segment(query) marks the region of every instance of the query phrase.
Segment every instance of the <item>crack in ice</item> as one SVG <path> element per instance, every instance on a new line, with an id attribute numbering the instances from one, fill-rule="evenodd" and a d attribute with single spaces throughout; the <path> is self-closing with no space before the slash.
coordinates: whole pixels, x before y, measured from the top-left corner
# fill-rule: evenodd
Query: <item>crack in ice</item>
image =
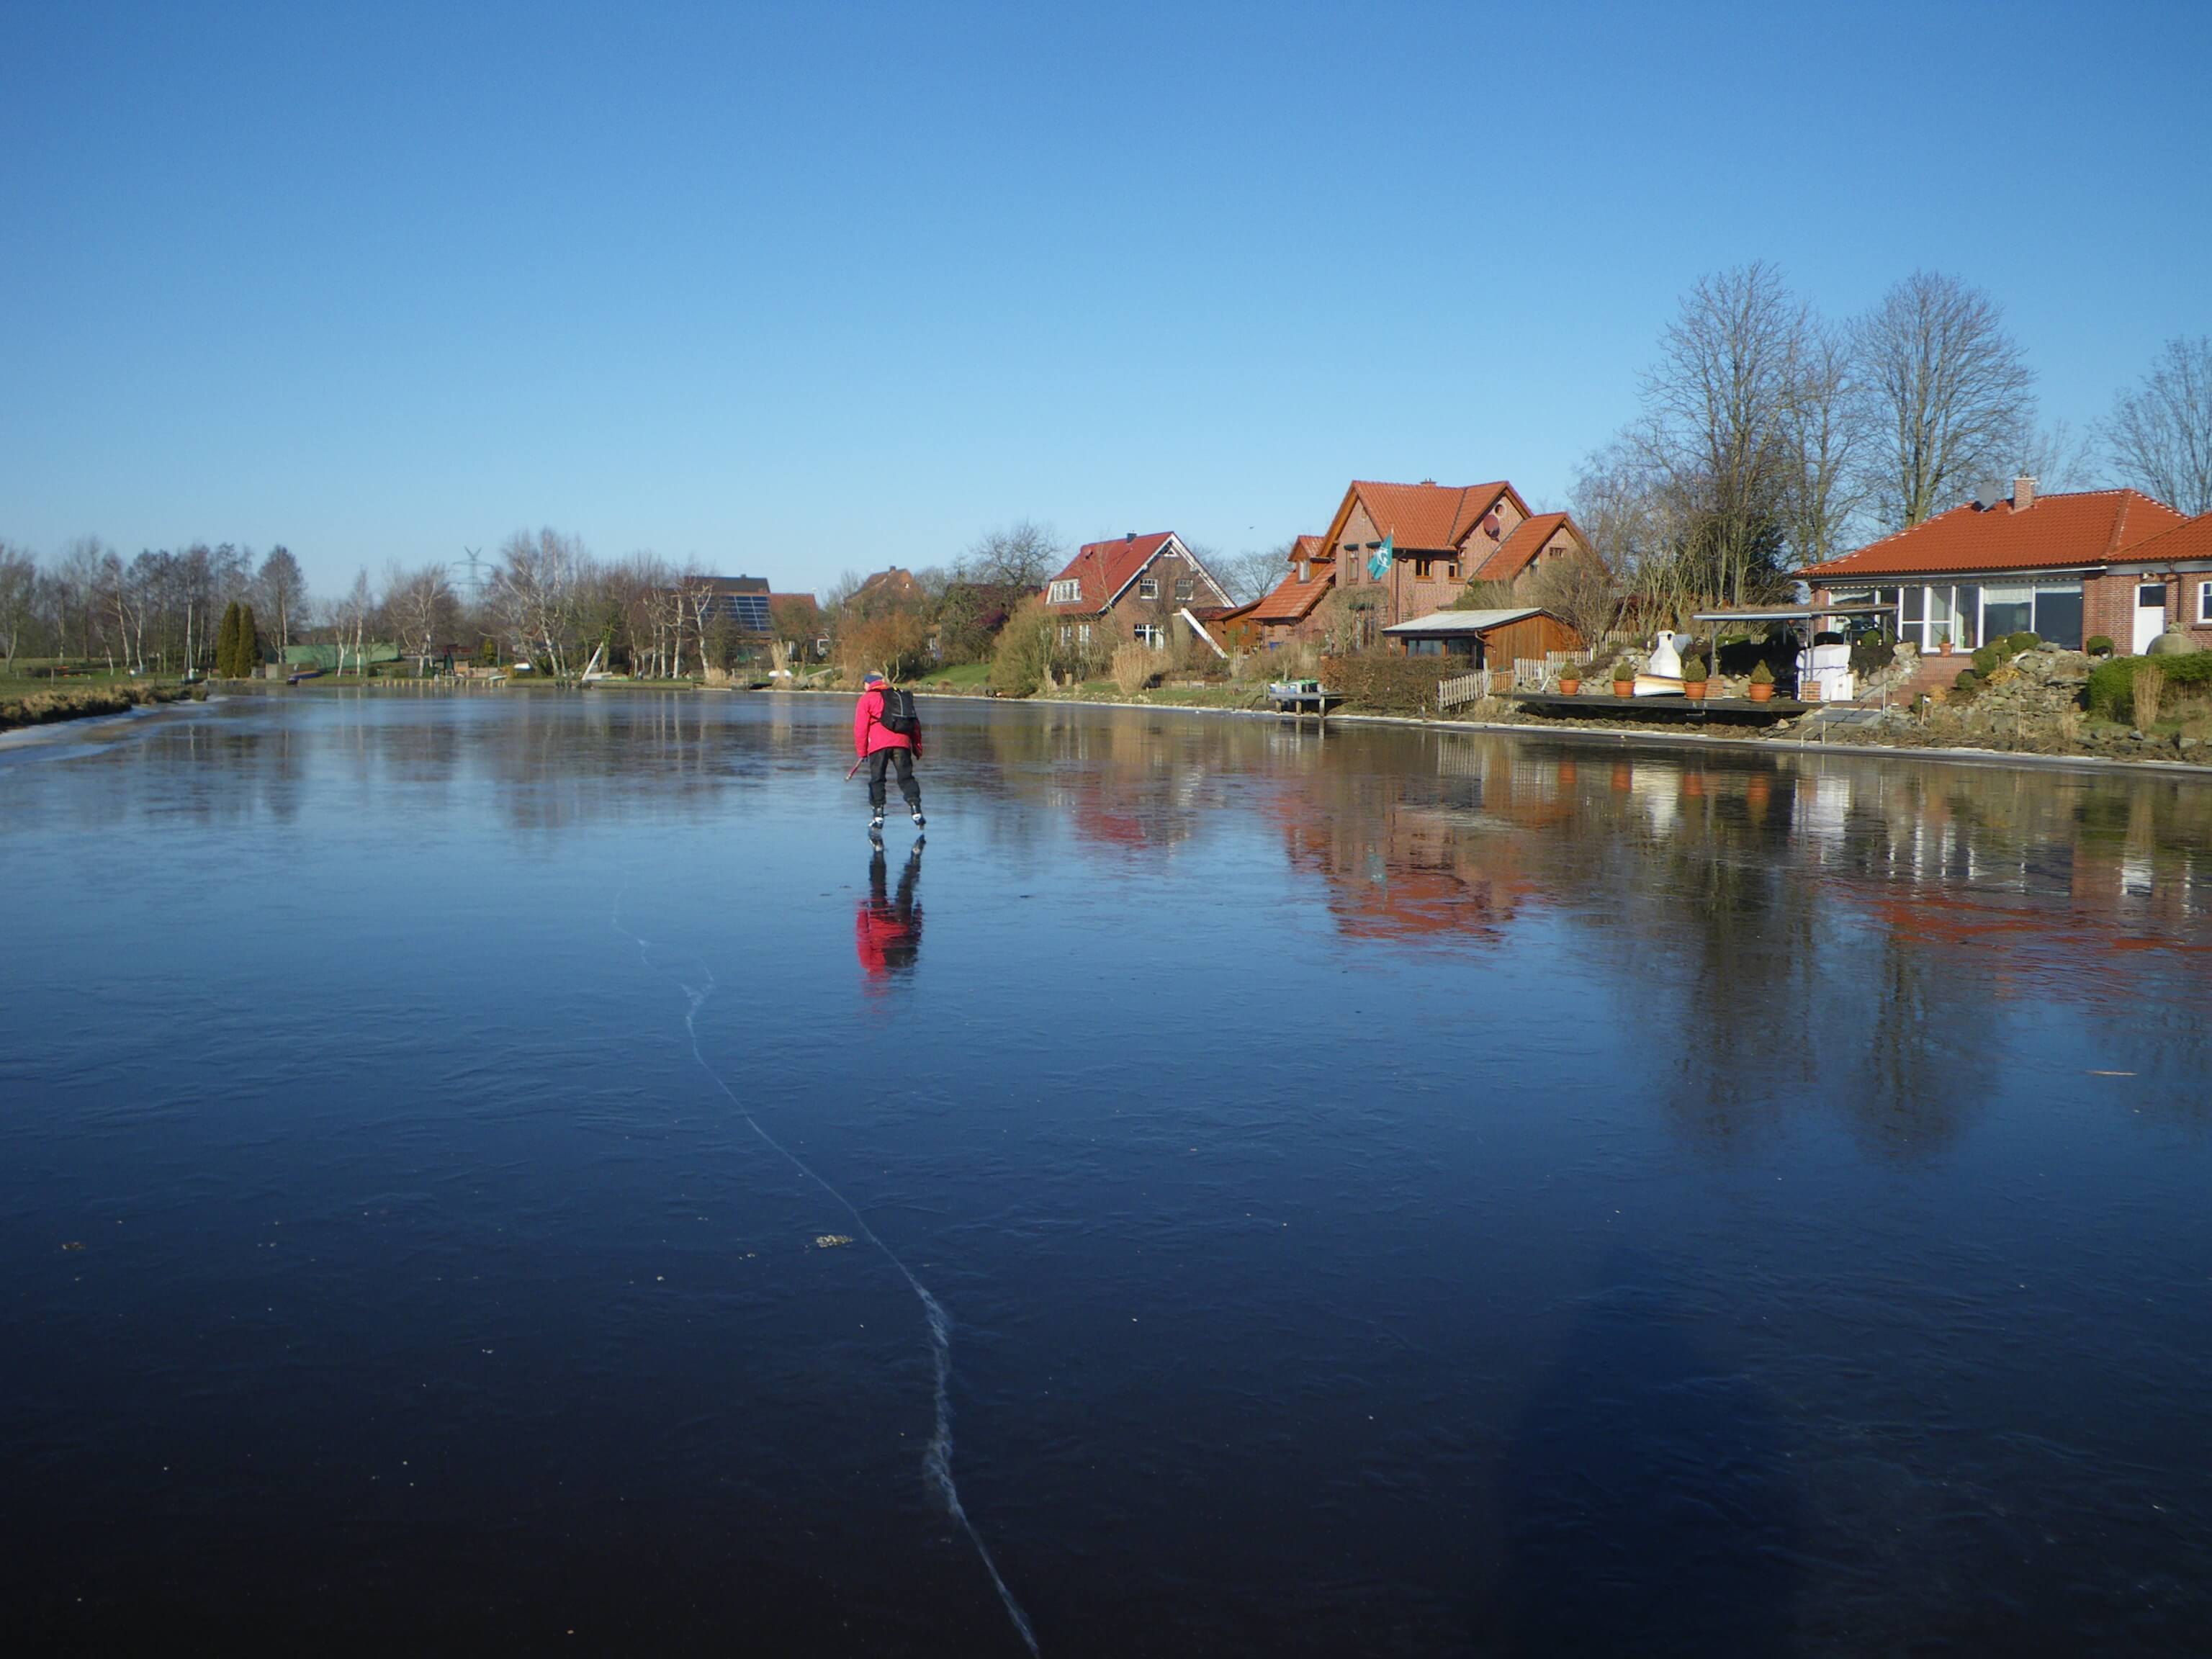
<path id="1" fill-rule="evenodd" d="M 1031 1656 L 1040 1651 L 1030 1622 L 1004 1579 L 986 1542 L 963 1506 L 953 1477 L 951 1462 L 953 1443 L 950 1396 L 951 1320 L 936 1297 L 872 1228 L 859 1209 L 842 1193 L 776 1139 L 758 1121 L 702 1054 L 696 1023 L 699 1011 L 718 987 L 710 966 L 699 960 L 706 985 L 696 988 L 677 979 L 687 999 L 684 1023 L 693 1059 L 755 1135 L 846 1211 L 857 1230 L 902 1277 L 923 1308 L 933 1352 L 934 1419 L 932 1437 L 924 1453 L 923 1468 L 930 1486 L 965 1534 L 990 1579 L 1015 1630 Z M 621 893 L 617 894 L 611 922 L 615 931 L 638 945 L 641 966 L 653 969 L 651 942 L 623 927 L 620 921 Z"/>

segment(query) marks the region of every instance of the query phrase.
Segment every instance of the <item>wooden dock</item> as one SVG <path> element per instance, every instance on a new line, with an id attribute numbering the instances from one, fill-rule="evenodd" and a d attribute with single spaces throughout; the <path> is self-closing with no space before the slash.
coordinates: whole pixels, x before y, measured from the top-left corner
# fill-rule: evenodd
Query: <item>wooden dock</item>
<path id="1" fill-rule="evenodd" d="M 1522 691 L 1506 695 L 1529 712 L 1547 716 L 1650 720 L 1656 722 L 1689 723 L 1769 724 L 1803 714 L 1811 708 L 1829 706 L 1778 697 L 1759 702 L 1747 698 L 1690 698 L 1678 696 L 1631 697 L 1600 695 L 1567 696 L 1555 693 Z"/>

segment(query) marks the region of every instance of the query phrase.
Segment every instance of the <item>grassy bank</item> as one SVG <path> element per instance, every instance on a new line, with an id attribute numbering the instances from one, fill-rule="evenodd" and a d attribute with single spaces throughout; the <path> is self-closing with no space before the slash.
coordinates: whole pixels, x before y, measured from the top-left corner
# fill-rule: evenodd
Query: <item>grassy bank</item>
<path id="1" fill-rule="evenodd" d="M 204 696 L 204 687 L 186 687 L 177 679 L 86 678 L 64 681 L 0 679 L 0 731 L 125 713 L 137 707 L 170 703 Z"/>

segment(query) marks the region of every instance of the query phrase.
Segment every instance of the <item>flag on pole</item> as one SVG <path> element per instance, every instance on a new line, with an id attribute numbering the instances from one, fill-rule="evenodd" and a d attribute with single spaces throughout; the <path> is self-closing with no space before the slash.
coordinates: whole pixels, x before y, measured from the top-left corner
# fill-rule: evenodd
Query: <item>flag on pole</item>
<path id="1" fill-rule="evenodd" d="M 1368 563 L 1368 572 L 1370 579 L 1379 581 L 1386 575 L 1390 568 L 1395 555 L 1394 533 L 1387 535 L 1379 549 L 1370 557 Z"/>

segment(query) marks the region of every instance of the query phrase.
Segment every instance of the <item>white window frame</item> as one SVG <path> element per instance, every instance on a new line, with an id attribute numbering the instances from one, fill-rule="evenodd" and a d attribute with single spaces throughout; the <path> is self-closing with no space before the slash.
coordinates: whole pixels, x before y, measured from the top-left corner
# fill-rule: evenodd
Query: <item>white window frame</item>
<path id="1" fill-rule="evenodd" d="M 1077 634 L 1079 643 L 1086 646 L 1091 645 L 1092 639 L 1092 625 L 1087 621 L 1078 625 Z"/>
<path id="2" fill-rule="evenodd" d="M 1197 599 L 1197 583 L 1195 576 L 1186 576 L 1176 579 L 1175 588 L 1175 599 L 1181 603 L 1192 603 Z"/>
<path id="3" fill-rule="evenodd" d="M 2197 621 L 2199 624 L 2212 624 L 2212 580 L 2199 580 L 2198 592 Z"/>
<path id="4" fill-rule="evenodd" d="M 1050 586 L 1049 602 L 1056 604 L 1079 602 L 1081 597 L 1081 583 L 1079 579 L 1068 580 L 1054 580 Z"/>
<path id="5" fill-rule="evenodd" d="M 1133 628 L 1133 638 L 1136 643 L 1145 645 L 1156 651 L 1165 649 L 1165 630 L 1156 623 L 1138 623 Z"/>
<path id="6" fill-rule="evenodd" d="M 1158 577 L 1147 575 L 1139 578 L 1137 586 L 1137 598 L 1141 600 L 1157 600 L 1160 593 Z"/>

